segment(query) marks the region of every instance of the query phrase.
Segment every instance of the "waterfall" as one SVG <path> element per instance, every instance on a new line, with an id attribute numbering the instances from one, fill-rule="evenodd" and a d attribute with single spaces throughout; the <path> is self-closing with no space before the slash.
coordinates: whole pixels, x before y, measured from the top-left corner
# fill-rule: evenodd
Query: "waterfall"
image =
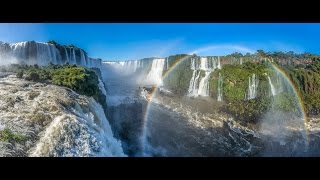
<path id="1" fill-rule="evenodd" d="M 276 91 L 278 94 L 283 92 L 284 91 L 284 87 L 286 84 L 287 83 L 283 82 L 283 77 L 279 74 L 281 73 L 277 72 L 277 83 L 276 81 L 277 86 L 275 87 L 277 87 L 277 91 Z"/>
<path id="2" fill-rule="evenodd" d="M 72 53 L 72 49 L 70 47 L 69 49 L 69 55 L 70 59 L 69 57 L 70 61 L 70 64 L 74 64 Z"/>
<path id="3" fill-rule="evenodd" d="M 221 69 L 220 58 L 218 55 L 217 68 L 220 69 Z"/>
<path id="4" fill-rule="evenodd" d="M 64 47 L 65 52 L 66 56 L 66 58 L 64 62 L 70 62 L 70 61 L 66 48 Z"/>
<path id="5" fill-rule="evenodd" d="M 209 77 L 211 73 L 210 71 L 207 71 L 206 70 L 205 75 L 201 80 L 199 84 L 199 87 L 198 94 L 202 96 L 208 96 L 209 94 L 209 82 L 208 84 Z"/>
<path id="6" fill-rule="evenodd" d="M 146 77 L 145 83 L 155 85 L 162 85 L 162 76 L 165 60 L 166 59 L 154 59 L 152 62 L 151 68 Z"/>
<path id="7" fill-rule="evenodd" d="M 194 87 L 195 83 L 196 71 L 193 71 L 192 78 L 191 78 L 188 90 L 188 93 L 191 95 L 193 95 L 193 91 L 195 88 Z"/>
<path id="8" fill-rule="evenodd" d="M 85 58 L 84 53 L 81 49 L 80 52 L 80 65 L 87 66 L 86 59 Z"/>
<path id="9" fill-rule="evenodd" d="M 169 65 L 168 58 L 166 58 L 166 69 L 169 69 Z"/>
<path id="10" fill-rule="evenodd" d="M 72 50 L 73 60 L 73 64 L 77 64 L 76 56 L 74 47 Z"/>
<path id="11" fill-rule="evenodd" d="M 249 81 L 248 90 L 247 100 L 253 99 L 256 98 L 257 94 L 258 82 L 258 77 L 257 79 L 255 74 L 253 74 L 252 77 L 249 77 Z"/>
<path id="12" fill-rule="evenodd" d="M 200 96 L 198 95 L 205 96 L 209 96 L 209 81 L 210 75 L 216 68 L 221 69 L 220 58 L 218 57 L 200 57 L 200 59 L 198 58 L 191 58 L 191 65 L 190 67 L 193 72 L 192 77 L 189 84 L 188 93 L 189 96 Z M 201 72 L 204 72 L 204 76 L 201 76 Z"/>
<path id="13" fill-rule="evenodd" d="M 221 74 L 219 72 L 218 86 L 218 88 L 217 101 L 221 102 L 222 100 L 222 84 L 223 82 Z"/>
<path id="14" fill-rule="evenodd" d="M 139 72 L 137 71 L 143 67 L 143 65 L 142 60 L 132 60 L 128 61 L 109 61 L 103 62 L 105 65 L 110 67 L 111 69 L 108 70 L 113 71 L 116 73 L 117 73 L 122 76 L 128 76 L 133 74 L 137 72 Z"/>
<path id="15" fill-rule="evenodd" d="M 81 156 L 79 157 L 88 156 L 126 156 L 124 155 L 120 140 L 115 139 L 109 123 L 100 104 L 99 104 L 91 97 L 88 108 L 83 108 L 78 104 L 71 108 L 74 113 L 63 114 L 56 117 L 41 135 L 39 140 L 35 146 L 30 152 L 30 156 L 70 156 Z"/>
<path id="16" fill-rule="evenodd" d="M 240 65 L 244 64 L 243 63 L 243 61 L 241 57 L 240 59 Z"/>
<path id="17" fill-rule="evenodd" d="M 269 76 L 267 76 L 270 87 L 272 96 L 276 95 L 276 92 L 274 87 Z"/>
<path id="18" fill-rule="evenodd" d="M 199 83 L 199 79 L 201 71 L 195 71 L 197 70 L 193 71 L 193 74 L 190 82 L 189 89 L 188 88 L 189 95 L 193 96 L 197 96 L 198 94 Z"/>
<path id="19" fill-rule="evenodd" d="M 89 64 L 93 64 L 97 67 L 100 67 L 101 61 L 94 59 L 95 63 L 89 63 L 92 59 L 87 57 L 86 53 L 80 49 L 80 56 L 76 57 L 76 47 L 69 47 L 47 43 L 38 42 L 32 41 L 25 41 L 27 42 L 11 43 L 13 44 L 5 43 L 0 43 L 0 61 L 8 63 L 24 63 L 30 65 L 36 64 L 41 65 L 48 65 L 50 62 L 54 64 L 64 64 L 62 63 L 76 64 L 84 66 L 88 66 Z"/>

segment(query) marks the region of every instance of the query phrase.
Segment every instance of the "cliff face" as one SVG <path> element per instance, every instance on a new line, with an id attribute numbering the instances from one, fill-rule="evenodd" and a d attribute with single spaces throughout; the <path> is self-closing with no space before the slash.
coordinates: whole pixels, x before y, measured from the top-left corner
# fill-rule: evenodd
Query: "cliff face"
<path id="1" fill-rule="evenodd" d="M 46 43 L 31 41 L 25 41 L 27 42 L 12 43 L 12 44 L 0 42 L 0 65 L 4 63 L 22 63 L 31 65 L 33 64 L 44 65 L 48 65 L 49 63 L 58 64 L 66 64 L 66 63 L 79 65 L 87 67 L 100 67 L 102 62 L 101 59 L 96 59 L 88 57 L 87 53 L 83 50 L 75 46 L 71 46 L 61 45 L 54 42 L 53 41 Z"/>
<path id="2" fill-rule="evenodd" d="M 67 88 L 58 86 L 32 82 L 17 78 L 13 75 L 0 77 L 0 156 L 124 156 L 120 141 L 114 138 L 110 125 L 101 106 L 92 98 L 80 95 Z"/>

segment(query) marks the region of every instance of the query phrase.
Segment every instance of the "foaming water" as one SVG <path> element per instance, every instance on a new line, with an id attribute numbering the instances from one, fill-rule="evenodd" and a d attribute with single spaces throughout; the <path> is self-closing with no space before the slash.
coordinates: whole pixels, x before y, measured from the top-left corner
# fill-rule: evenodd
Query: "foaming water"
<path id="1" fill-rule="evenodd" d="M 176 100 L 156 97 L 151 103 L 150 106 L 145 137 L 143 140 L 144 146 L 144 156 L 181 156 L 185 157 L 190 156 L 249 156 L 255 153 L 259 147 L 253 140 L 258 139 L 258 133 L 238 124 L 233 120 L 224 115 L 216 113 L 212 113 L 200 112 L 195 109 L 197 103 L 203 105 L 205 100 L 199 101 L 192 107 L 187 105 Z"/>
<path id="2" fill-rule="evenodd" d="M 209 78 L 211 73 L 216 69 L 221 69 L 220 58 L 218 57 L 202 57 L 198 58 L 191 58 L 191 70 L 193 70 L 193 72 L 192 77 L 189 84 L 188 95 L 191 96 L 209 96 Z M 202 72 L 204 72 L 204 76 L 200 74 L 202 74 Z"/>
<path id="3" fill-rule="evenodd" d="M 0 78 L 0 114 L 1 118 L 0 125 L 1 130 L 8 129 L 14 134 L 20 137 L 20 141 L 13 142 L 13 141 L 6 142 L 0 141 L 0 156 L 125 156 L 122 149 L 122 143 L 115 138 L 103 109 L 94 99 L 79 95 L 71 90 L 63 87 L 27 81 L 16 78 L 14 74 Z"/>
<path id="4" fill-rule="evenodd" d="M 0 64 L 6 62 L 7 64 L 12 63 L 22 63 L 31 65 L 35 64 L 42 65 L 48 65 L 49 63 L 58 64 L 66 64 L 66 63 L 79 65 L 87 67 L 101 67 L 101 59 L 96 59 L 88 57 L 87 53 L 82 49 L 70 46 L 66 46 L 56 45 L 49 43 L 38 42 L 32 41 L 25 41 L 27 42 L 10 43 L 12 44 L 0 42 Z"/>
<path id="5" fill-rule="evenodd" d="M 110 126 L 101 106 L 102 105 L 97 104 L 91 97 L 89 105 L 89 109 L 82 109 L 78 103 L 73 110 L 74 114 L 66 114 L 56 117 L 41 136 L 39 141 L 36 145 L 34 149 L 31 149 L 30 156 L 124 156 L 121 145 L 121 142 L 114 138 Z"/>
<path id="6" fill-rule="evenodd" d="M 249 83 L 248 94 L 247 98 L 248 100 L 253 99 L 257 96 L 257 92 L 258 84 L 259 83 L 258 79 L 254 73 L 251 78 L 250 76 L 249 79 Z"/>
<path id="7" fill-rule="evenodd" d="M 154 59 L 152 62 L 151 70 L 149 72 L 146 77 L 146 78 L 143 83 L 145 83 L 149 85 L 162 85 L 162 75 L 164 68 L 165 63 L 165 59 Z"/>
<path id="8" fill-rule="evenodd" d="M 270 76 L 267 76 L 270 87 L 271 93 L 272 96 L 276 95 L 276 91 L 274 86 L 270 78 Z"/>
<path id="9" fill-rule="evenodd" d="M 250 126 L 243 124 L 239 124 L 236 120 L 221 112 L 214 112 L 213 109 L 220 109 L 209 102 L 214 102 L 214 99 L 203 100 L 196 98 L 189 98 L 189 100 L 182 100 L 187 98 L 178 98 L 161 96 L 157 90 L 150 101 L 145 123 L 145 130 L 142 139 L 144 146 L 144 156 L 283 156 L 287 157 L 294 156 L 304 156 L 319 155 L 320 153 L 316 148 L 320 145 L 315 134 L 313 137 L 313 144 L 308 143 L 308 133 L 306 132 L 303 115 L 299 112 L 293 113 L 270 111 L 260 118 L 257 125 Z M 204 111 L 199 110 L 210 106 L 212 110 Z M 192 105 L 192 101 L 197 103 Z M 141 93 L 146 97 L 145 93 Z M 272 98 L 277 98 L 277 95 Z"/>

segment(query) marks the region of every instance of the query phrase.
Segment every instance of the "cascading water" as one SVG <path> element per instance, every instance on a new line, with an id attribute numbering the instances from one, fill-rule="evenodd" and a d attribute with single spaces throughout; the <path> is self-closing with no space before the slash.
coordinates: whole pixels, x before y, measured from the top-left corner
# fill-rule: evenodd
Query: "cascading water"
<path id="1" fill-rule="evenodd" d="M 164 67 L 165 61 L 165 59 L 154 59 L 152 62 L 151 69 L 147 75 L 144 83 L 150 85 L 162 85 L 162 75 Z"/>
<path id="2" fill-rule="evenodd" d="M 65 64 L 63 63 L 75 64 L 88 67 L 100 67 L 101 61 L 100 59 L 89 58 L 83 50 L 75 47 L 69 47 L 47 43 L 38 42 L 32 41 L 25 41 L 27 42 L 22 42 L 10 44 L 6 43 L 0 43 L 0 60 L 5 62 L 14 63 L 23 63 L 32 65 L 33 64 L 44 65 L 48 65 L 50 62 L 54 64 Z M 91 61 L 90 63 L 87 61 Z"/>
<path id="3" fill-rule="evenodd" d="M 81 63 L 79 64 L 84 64 L 82 65 L 87 66 L 87 64 L 85 56 L 83 51 L 81 49 L 80 52 L 80 61 Z"/>
<path id="4" fill-rule="evenodd" d="M 223 82 L 221 74 L 219 72 L 218 86 L 218 90 L 217 101 L 221 102 L 222 100 L 222 84 Z"/>
<path id="5" fill-rule="evenodd" d="M 218 64 L 217 67 L 219 69 L 221 69 L 220 57 L 218 55 L 218 57 L 217 60 L 218 58 L 217 63 Z"/>
<path id="6" fill-rule="evenodd" d="M 75 49 L 72 49 L 73 60 L 73 64 L 77 64 L 76 54 L 75 53 Z"/>
<path id="7" fill-rule="evenodd" d="M 209 78 L 211 73 L 216 69 L 221 69 L 220 58 L 218 57 L 200 57 L 200 59 L 192 58 L 191 59 L 191 69 L 193 70 L 193 74 L 189 84 L 188 95 L 191 96 L 209 96 Z M 203 73 L 200 72 L 204 72 L 204 76 L 201 76 Z"/>
<path id="8" fill-rule="evenodd" d="M 271 93 L 272 96 L 276 95 L 276 91 L 274 85 L 272 84 L 272 80 L 271 82 L 270 76 L 267 76 L 270 87 Z"/>
<path id="9" fill-rule="evenodd" d="M 166 69 L 169 69 L 169 62 L 168 59 L 170 58 L 166 58 Z"/>
<path id="10" fill-rule="evenodd" d="M 259 83 L 258 79 L 254 73 L 251 78 L 250 76 L 249 78 L 249 82 L 248 91 L 247 100 L 253 99 L 256 98 L 257 95 L 258 81 Z"/>
<path id="11" fill-rule="evenodd" d="M 124 156 L 121 145 L 121 142 L 115 139 L 110 126 L 101 106 L 91 98 L 89 104 L 89 111 L 80 107 L 77 103 L 74 110 L 74 115 L 65 114 L 55 118 L 40 138 L 39 142 L 36 145 L 30 152 L 30 156 Z"/>
<path id="12" fill-rule="evenodd" d="M 0 139 L 0 156 L 124 156 L 121 141 L 115 138 L 103 107 L 99 104 L 91 97 L 80 95 L 68 88 L 36 82 L 28 81 L 15 77 L 15 75 L 8 75 L 10 76 L 0 77 L 0 107 L 1 105 L 0 115 L 1 119 L 0 124 L 0 132 L 3 127 L 9 128 L 13 133 L 18 133 L 26 139 L 26 141 L 13 143 L 4 143 Z M 19 99 L 12 108 L 4 108 L 8 97 L 15 99 Z M 102 81 L 99 81 L 99 86 L 104 94 Z M 12 89 L 15 89 L 15 93 L 12 93 Z M 29 98 L 32 93 L 33 97 Z"/>
<path id="13" fill-rule="evenodd" d="M 67 50 L 64 46 L 65 56 L 65 62 L 70 62 L 70 59 L 67 52 Z"/>
<path id="14" fill-rule="evenodd" d="M 277 75 L 276 88 L 277 86 L 276 91 L 278 94 L 281 93 L 285 91 L 285 87 L 287 89 L 291 89 L 286 87 L 287 83 L 285 83 L 283 78 L 280 74 L 280 73 L 277 72 Z"/>
<path id="15" fill-rule="evenodd" d="M 199 95 L 204 96 L 208 96 L 209 92 L 209 82 L 208 84 L 209 77 L 211 73 L 209 70 L 209 72 L 207 71 L 206 70 L 205 75 L 201 80 L 199 84 L 199 89 L 198 91 Z"/>
<path id="16" fill-rule="evenodd" d="M 110 66 L 111 68 L 110 70 L 114 72 L 120 74 L 118 75 L 126 76 L 131 75 L 135 73 L 141 68 L 143 67 L 143 62 L 140 60 L 134 60 L 130 61 L 117 61 L 119 62 L 113 61 L 107 61 L 103 62 L 105 66 Z"/>

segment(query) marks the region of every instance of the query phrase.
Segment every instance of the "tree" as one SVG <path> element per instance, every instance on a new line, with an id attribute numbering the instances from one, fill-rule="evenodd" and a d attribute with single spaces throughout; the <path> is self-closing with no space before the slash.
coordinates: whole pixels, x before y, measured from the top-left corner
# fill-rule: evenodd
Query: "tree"
<path id="1" fill-rule="evenodd" d="M 237 52 L 233 53 L 230 55 L 236 58 L 244 57 L 243 56 L 241 53 Z"/>
<path id="2" fill-rule="evenodd" d="M 264 58 L 268 56 L 267 55 L 263 50 L 257 50 L 257 55 Z"/>
<path id="3" fill-rule="evenodd" d="M 25 79 L 31 81 L 29 80 L 34 81 L 39 81 L 40 79 L 40 77 L 38 73 L 34 71 L 30 71 L 32 72 L 29 72 L 29 74 L 27 74 Z"/>
<path id="4" fill-rule="evenodd" d="M 52 44 L 56 46 L 59 44 L 53 40 L 51 40 L 46 43 L 51 44 Z"/>
<path id="5" fill-rule="evenodd" d="M 23 76 L 23 71 L 21 70 L 19 71 L 18 71 L 16 75 L 18 79 L 19 78 L 22 78 Z"/>

